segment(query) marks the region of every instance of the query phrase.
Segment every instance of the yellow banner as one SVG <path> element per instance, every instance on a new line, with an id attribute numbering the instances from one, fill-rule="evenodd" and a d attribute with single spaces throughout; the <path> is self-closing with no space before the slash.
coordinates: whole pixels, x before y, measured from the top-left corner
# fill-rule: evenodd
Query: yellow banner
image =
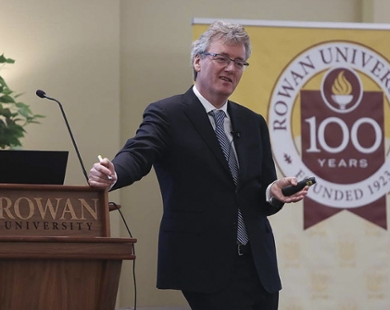
<path id="1" fill-rule="evenodd" d="M 276 231 L 281 273 L 285 284 L 281 296 L 281 309 L 291 310 L 316 309 L 358 310 L 375 309 L 390 309 L 390 268 L 385 258 L 390 256 L 387 201 L 390 188 L 390 46 L 390 27 L 367 24 L 282 22 L 237 20 L 233 21 L 244 25 L 251 39 L 253 55 L 247 60 L 250 64 L 231 99 L 261 114 L 267 119 L 275 161 L 280 175 L 295 176 L 299 179 L 313 175 L 317 182 L 310 190 L 308 197 L 302 203 L 285 206 L 283 211 L 270 218 Z M 193 39 L 197 39 L 213 20 L 195 19 L 193 27 Z"/>

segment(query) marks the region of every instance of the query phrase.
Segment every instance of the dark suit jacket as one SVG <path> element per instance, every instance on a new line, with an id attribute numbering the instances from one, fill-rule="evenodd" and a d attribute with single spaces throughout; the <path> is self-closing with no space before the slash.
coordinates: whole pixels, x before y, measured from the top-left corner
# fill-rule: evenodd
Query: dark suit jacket
<path id="1" fill-rule="evenodd" d="M 267 216 L 275 213 L 281 209 L 272 206 L 266 202 L 265 191 L 268 185 L 276 179 L 276 174 L 270 144 L 268 128 L 263 117 L 229 100 L 228 111 L 231 118 L 233 129 L 241 134 L 234 141 L 239 163 L 239 183 L 236 187 L 231 176 L 229 168 L 204 108 L 190 88 L 185 94 L 165 99 L 149 105 L 145 111 L 143 121 L 134 138 L 129 139 L 113 161 L 119 179 L 113 189 L 128 185 L 140 179 L 149 172 L 153 164 L 157 175 L 162 195 L 164 212 L 161 222 L 159 238 L 157 288 L 175 289 L 205 292 L 214 292 L 224 287 L 228 282 L 237 251 L 236 238 L 238 206 L 240 207 L 246 224 L 255 263 L 259 277 L 267 291 L 274 292 L 281 288 L 278 271 L 273 233 Z"/>

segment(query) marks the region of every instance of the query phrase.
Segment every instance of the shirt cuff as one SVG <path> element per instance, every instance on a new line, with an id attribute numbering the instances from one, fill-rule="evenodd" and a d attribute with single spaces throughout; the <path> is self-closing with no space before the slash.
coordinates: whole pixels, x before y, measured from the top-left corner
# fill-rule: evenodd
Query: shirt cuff
<path id="1" fill-rule="evenodd" d="M 268 186 L 266 190 L 266 199 L 270 204 L 271 202 L 271 201 L 273 197 L 274 196 L 271 196 L 270 190 L 272 186 L 276 181 L 276 180 L 269 185 Z"/>
<path id="2" fill-rule="evenodd" d="M 284 204 L 282 203 L 278 200 L 275 197 L 271 196 L 271 194 L 270 190 L 274 183 L 278 181 L 276 180 L 273 182 L 267 187 L 266 192 L 266 199 L 268 203 L 275 207 L 279 207 Z"/>
<path id="3" fill-rule="evenodd" d="M 117 173 L 115 172 L 116 181 L 112 183 L 110 187 L 109 186 L 108 191 L 110 191 L 114 186 L 117 182 L 118 178 L 117 180 Z"/>

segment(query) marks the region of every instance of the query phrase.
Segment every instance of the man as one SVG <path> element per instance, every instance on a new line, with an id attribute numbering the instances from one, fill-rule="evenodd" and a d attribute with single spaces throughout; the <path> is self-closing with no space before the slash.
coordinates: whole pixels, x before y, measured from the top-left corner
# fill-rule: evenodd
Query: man
<path id="1" fill-rule="evenodd" d="M 95 164 L 89 173 L 89 182 L 91 186 L 116 189 L 129 185 L 145 176 L 154 165 L 162 194 L 164 211 L 160 226 L 157 288 L 181 290 L 193 310 L 274 310 L 278 308 L 278 291 L 282 288 L 278 273 L 273 233 L 267 217 L 279 211 L 285 203 L 300 201 L 307 193 L 308 187 L 289 197 L 283 196 L 281 189 L 288 185 L 296 185 L 296 178 L 288 177 L 275 181 L 276 175 L 266 122 L 263 117 L 228 99 L 239 83 L 251 52 L 249 37 L 242 26 L 219 21 L 214 23 L 193 45 L 192 56 L 195 84 L 185 93 L 153 103 L 145 110 L 143 121 L 134 138 L 128 140 L 111 163 L 107 158 Z"/>

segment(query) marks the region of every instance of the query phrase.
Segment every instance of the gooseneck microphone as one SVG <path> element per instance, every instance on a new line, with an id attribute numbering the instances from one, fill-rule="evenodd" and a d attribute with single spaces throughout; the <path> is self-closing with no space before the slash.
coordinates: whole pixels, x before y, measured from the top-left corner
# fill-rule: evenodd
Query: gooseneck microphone
<path id="1" fill-rule="evenodd" d="M 48 96 L 46 94 L 43 90 L 38 90 L 37 89 L 36 94 L 38 97 L 54 101 L 58 104 L 62 113 L 62 115 L 64 119 L 70 136 L 79 161 L 85 178 L 88 184 L 88 176 L 85 168 L 80 154 L 76 143 L 74 138 L 69 124 L 65 113 L 61 103 L 56 99 Z"/>

